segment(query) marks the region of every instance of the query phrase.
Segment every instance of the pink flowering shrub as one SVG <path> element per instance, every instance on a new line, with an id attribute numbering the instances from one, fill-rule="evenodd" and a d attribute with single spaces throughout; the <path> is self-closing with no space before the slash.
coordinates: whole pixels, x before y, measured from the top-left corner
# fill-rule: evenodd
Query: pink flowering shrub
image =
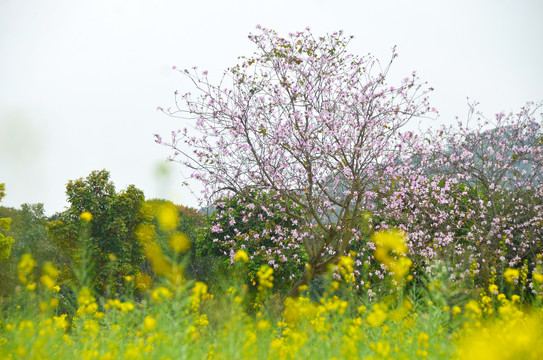
<path id="1" fill-rule="evenodd" d="M 415 262 L 430 271 L 431 263 L 439 259 L 448 262 L 453 277 L 465 278 L 472 271 L 482 283 L 488 283 L 492 272 L 500 273 L 507 267 L 521 267 L 525 261 L 533 268 L 538 254 L 542 254 L 543 194 L 543 134 L 541 126 L 541 108 L 539 104 L 529 103 L 517 113 L 496 114 L 494 121 L 488 121 L 471 106 L 470 117 L 467 123 L 458 122 L 456 127 L 445 128 L 425 135 L 428 141 L 412 141 L 412 157 L 404 162 L 405 166 L 389 176 L 395 183 L 384 200 L 381 213 L 407 231 L 410 239 L 410 253 Z"/>

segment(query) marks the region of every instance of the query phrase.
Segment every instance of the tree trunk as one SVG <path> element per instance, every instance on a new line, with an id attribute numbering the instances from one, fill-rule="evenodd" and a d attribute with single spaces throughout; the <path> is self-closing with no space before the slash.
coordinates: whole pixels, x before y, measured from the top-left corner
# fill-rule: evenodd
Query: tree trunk
<path id="1" fill-rule="evenodd" d="M 304 271 L 304 272 L 297 281 L 287 294 L 284 300 L 287 298 L 296 298 L 300 295 L 300 291 L 299 288 L 304 285 L 308 286 L 315 276 L 315 270 L 313 266 L 309 265 L 308 265 Z"/>

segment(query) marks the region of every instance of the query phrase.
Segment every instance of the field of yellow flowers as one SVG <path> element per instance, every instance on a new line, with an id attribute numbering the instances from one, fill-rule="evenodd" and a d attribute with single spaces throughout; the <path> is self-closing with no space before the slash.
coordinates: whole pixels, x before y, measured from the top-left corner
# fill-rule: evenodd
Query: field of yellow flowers
<path id="1" fill-rule="evenodd" d="M 148 244 L 146 254 L 159 277 L 153 282 L 143 275 L 125 277 L 124 288 L 138 290 L 138 296 L 123 295 L 119 298 L 105 298 L 98 296 L 87 286 L 74 287 L 72 291 L 75 301 L 67 301 L 57 285 L 59 273 L 54 264 L 48 263 L 38 270 L 31 256 L 24 256 L 18 267 L 20 285 L 14 298 L 2 300 L 0 322 L 0 359 L 374 359 L 542 359 L 543 311 L 540 298 L 535 297 L 528 302 L 506 285 L 502 290 L 492 283 L 474 297 L 465 296 L 456 301 L 450 295 L 453 291 L 445 276 L 432 279 L 415 292 L 407 290 L 410 264 L 400 232 L 389 231 L 376 234 L 374 238 L 377 247 L 374 257 L 396 271 L 395 290 L 377 300 L 359 296 L 352 291 L 353 267 L 352 258 L 344 257 L 332 271 L 341 276 L 328 276 L 323 295 L 315 300 L 304 286 L 301 297 L 283 299 L 273 292 L 274 270 L 266 265 L 261 268 L 254 283 L 256 296 L 248 296 L 250 286 L 234 275 L 223 293 L 213 294 L 205 283 L 185 280 L 181 263 L 168 259 L 153 244 Z M 242 271 L 248 255 L 241 250 L 235 256 L 234 270 Z M 511 269 L 506 272 L 509 286 L 523 277 L 522 271 Z M 180 236 L 169 244 L 181 253 L 188 248 Z M 541 274 L 535 273 L 534 278 L 541 287 Z M 92 221 L 92 217 L 84 214 L 81 221 Z"/>

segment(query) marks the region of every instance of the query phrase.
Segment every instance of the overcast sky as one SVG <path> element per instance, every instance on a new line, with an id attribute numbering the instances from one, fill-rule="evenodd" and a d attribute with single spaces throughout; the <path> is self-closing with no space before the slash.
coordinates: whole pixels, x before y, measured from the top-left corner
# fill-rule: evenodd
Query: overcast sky
<path id="1" fill-rule="evenodd" d="M 239 55 L 251 55 L 255 49 L 246 37 L 259 24 L 285 34 L 302 30 L 309 25 L 316 36 L 342 29 L 348 35 L 355 35 L 349 51 L 362 55 L 370 53 L 387 62 L 392 46 L 397 45 L 399 56 L 394 66 L 394 74 L 407 75 L 413 70 L 437 90 L 432 94 L 432 103 L 440 112 L 439 123 L 453 122 L 455 114 L 463 118 L 467 112 L 466 97 L 481 102 L 480 109 L 489 114 L 517 109 L 529 100 L 543 100 L 543 0 L 375 1 L 358 0 L 190 1 L 92 0 L 0 0 L 0 183 L 5 183 L 7 195 L 0 205 L 18 207 L 23 203 L 44 203 L 48 215 L 66 208 L 65 184 L 69 180 L 87 176 L 93 170 L 108 169 L 118 190 L 132 184 L 143 190 L 147 198 L 167 198 L 179 204 L 197 206 L 197 201 L 188 189 L 182 189 L 183 174 L 189 174 L 180 164 L 172 164 L 163 172 L 169 150 L 154 143 L 153 133 L 166 134 L 185 125 L 156 111 L 157 106 L 169 107 L 173 102 L 173 92 L 191 90 L 172 66 L 185 69 L 194 65 L 218 75 L 226 68 L 235 64 Z"/>

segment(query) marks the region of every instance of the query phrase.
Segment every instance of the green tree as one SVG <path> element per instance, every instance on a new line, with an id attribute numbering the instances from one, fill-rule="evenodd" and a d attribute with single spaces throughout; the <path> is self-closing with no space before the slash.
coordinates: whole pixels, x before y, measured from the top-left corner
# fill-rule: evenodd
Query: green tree
<path id="1" fill-rule="evenodd" d="M 45 216 L 43 204 L 40 203 L 36 204 L 22 204 L 20 209 L 5 207 L 0 207 L 0 217 L 8 217 L 12 219 L 9 234 L 14 240 L 9 258 L 0 262 L 0 296 L 8 296 L 12 294 L 15 288 L 19 283 L 17 275 L 17 265 L 22 255 L 26 253 L 31 254 L 35 260 L 38 268 L 41 268 L 43 263 L 48 262 L 63 263 L 62 255 L 54 244 L 46 229 L 48 218 Z"/>
<path id="2" fill-rule="evenodd" d="M 134 275 L 144 260 L 142 248 L 135 235 L 136 228 L 144 219 L 140 210 L 145 200 L 143 192 L 131 184 L 126 190 L 116 193 L 114 184 L 109 180 L 110 176 L 109 172 L 105 170 L 92 172 L 87 178 L 68 182 L 66 190 L 70 208 L 61 214 L 58 219 L 49 223 L 47 228 L 55 243 L 65 254 L 70 261 L 65 267 L 65 272 L 73 279 L 74 273 L 68 269 L 81 268 L 81 253 L 85 254 L 91 266 L 87 270 L 91 283 L 100 294 L 111 295 L 120 291 L 125 276 Z M 86 216 L 81 216 L 84 212 Z"/>
<path id="3" fill-rule="evenodd" d="M 4 260 L 10 257 L 11 249 L 14 239 L 10 236 L 6 236 L 4 233 L 10 230 L 11 218 L 0 218 L 0 260 Z M 0 202 L 5 195 L 5 184 L 1 183 L 0 186 Z"/>

